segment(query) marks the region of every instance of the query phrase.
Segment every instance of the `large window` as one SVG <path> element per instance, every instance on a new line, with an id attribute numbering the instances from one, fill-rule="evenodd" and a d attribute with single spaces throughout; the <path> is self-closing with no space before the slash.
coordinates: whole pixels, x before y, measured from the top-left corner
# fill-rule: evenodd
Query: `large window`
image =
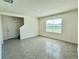
<path id="1" fill-rule="evenodd" d="M 51 32 L 58 33 L 62 33 L 62 18 L 56 18 L 58 19 L 47 20 L 46 23 L 46 32 Z"/>

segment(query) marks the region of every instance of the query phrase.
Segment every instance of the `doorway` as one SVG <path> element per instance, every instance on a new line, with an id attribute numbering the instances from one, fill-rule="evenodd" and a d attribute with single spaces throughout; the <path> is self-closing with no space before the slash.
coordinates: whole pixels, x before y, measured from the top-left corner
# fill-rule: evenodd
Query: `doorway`
<path id="1" fill-rule="evenodd" d="M 2 22 L 3 34 L 3 38 L 4 40 L 13 39 L 20 39 L 20 27 L 24 25 L 24 19 L 20 17 L 8 16 L 2 15 Z"/>

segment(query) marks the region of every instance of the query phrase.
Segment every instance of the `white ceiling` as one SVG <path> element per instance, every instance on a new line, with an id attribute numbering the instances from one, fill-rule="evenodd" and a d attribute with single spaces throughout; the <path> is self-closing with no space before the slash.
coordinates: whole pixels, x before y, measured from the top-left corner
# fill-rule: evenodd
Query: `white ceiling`
<path id="1" fill-rule="evenodd" d="M 77 8 L 78 6 L 77 5 L 78 3 L 77 2 L 79 1 L 75 0 L 14 0 L 14 3 L 12 4 L 7 3 L 2 0 L 0 0 L 0 9 L 1 11 L 10 12 L 17 13 L 29 16 L 36 17 L 46 16 L 49 15 L 61 12 L 66 11 Z"/>

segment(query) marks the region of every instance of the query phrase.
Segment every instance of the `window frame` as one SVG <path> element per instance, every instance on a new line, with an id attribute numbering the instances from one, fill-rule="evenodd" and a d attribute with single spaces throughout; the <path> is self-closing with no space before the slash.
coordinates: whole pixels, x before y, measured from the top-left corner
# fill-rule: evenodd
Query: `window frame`
<path id="1" fill-rule="evenodd" d="M 49 20 L 46 20 L 45 25 L 45 32 L 50 33 L 62 34 L 63 32 L 63 18 L 59 17 L 61 18 L 57 18 L 49 19 L 50 20 L 61 19 L 62 19 L 62 24 L 61 29 L 61 33 L 53 32 L 53 28 L 51 33 L 51 30 L 50 32 L 48 31 L 46 31 L 47 25 L 47 21 Z"/>

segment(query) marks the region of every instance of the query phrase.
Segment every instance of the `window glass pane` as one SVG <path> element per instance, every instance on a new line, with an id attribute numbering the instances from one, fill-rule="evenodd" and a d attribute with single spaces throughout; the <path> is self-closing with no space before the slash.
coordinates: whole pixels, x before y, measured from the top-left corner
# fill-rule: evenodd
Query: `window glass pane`
<path id="1" fill-rule="evenodd" d="M 62 31 L 62 19 L 60 18 L 61 19 L 57 19 L 53 20 L 54 24 L 53 22 L 53 32 L 57 33 L 61 33 Z"/>
<path id="2" fill-rule="evenodd" d="M 62 33 L 62 18 L 57 18 L 59 19 L 47 20 L 46 23 L 46 32 L 51 32 L 58 33 Z"/>
<path id="3" fill-rule="evenodd" d="M 54 23 L 53 24 L 57 25 L 61 25 L 62 23 L 62 19 L 61 18 L 59 19 L 54 19 L 53 21 Z"/>
<path id="4" fill-rule="evenodd" d="M 47 20 L 46 23 L 46 32 L 52 32 L 53 21 L 51 20 Z"/>

